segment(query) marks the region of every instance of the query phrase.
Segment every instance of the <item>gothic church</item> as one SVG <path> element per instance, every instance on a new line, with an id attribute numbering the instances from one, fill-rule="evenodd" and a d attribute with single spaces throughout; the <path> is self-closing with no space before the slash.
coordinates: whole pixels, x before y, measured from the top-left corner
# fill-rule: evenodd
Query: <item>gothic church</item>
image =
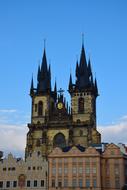
<path id="1" fill-rule="evenodd" d="M 40 65 L 38 69 L 37 80 L 37 84 L 34 88 L 33 78 L 31 83 L 30 94 L 32 101 L 32 108 L 31 123 L 28 124 L 29 131 L 27 135 L 27 141 L 25 153 L 27 158 L 33 151 L 37 151 L 39 155 L 48 155 L 55 147 L 59 147 L 63 149 L 68 146 L 74 146 L 87 147 L 91 145 L 97 145 L 101 143 L 101 137 L 100 133 L 96 130 L 96 99 L 98 95 L 97 81 L 93 79 L 90 60 L 87 63 L 85 52 L 84 44 L 82 44 L 81 53 L 79 63 L 77 60 L 75 73 L 76 77 L 75 83 L 72 82 L 72 78 L 71 74 L 68 87 L 68 91 L 71 97 L 71 106 L 68 105 L 61 89 L 57 92 L 57 85 L 55 81 L 54 91 L 51 87 L 51 74 L 50 65 L 47 64 L 46 51 L 44 47 L 44 49 L 41 66 Z"/>

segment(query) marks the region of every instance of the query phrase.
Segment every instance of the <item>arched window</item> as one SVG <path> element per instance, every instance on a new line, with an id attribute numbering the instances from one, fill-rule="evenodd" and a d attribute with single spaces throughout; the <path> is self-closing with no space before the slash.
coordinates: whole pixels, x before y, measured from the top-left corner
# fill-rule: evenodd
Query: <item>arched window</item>
<path id="1" fill-rule="evenodd" d="M 41 101 L 39 101 L 38 106 L 38 116 L 42 116 L 43 114 L 43 102 Z"/>
<path id="2" fill-rule="evenodd" d="M 53 145 L 54 147 L 58 147 L 62 148 L 66 146 L 66 142 L 65 137 L 62 133 L 57 133 L 59 134 L 56 134 L 53 140 Z"/>
<path id="3" fill-rule="evenodd" d="M 84 98 L 80 97 L 78 100 L 78 112 L 80 113 L 84 113 Z"/>

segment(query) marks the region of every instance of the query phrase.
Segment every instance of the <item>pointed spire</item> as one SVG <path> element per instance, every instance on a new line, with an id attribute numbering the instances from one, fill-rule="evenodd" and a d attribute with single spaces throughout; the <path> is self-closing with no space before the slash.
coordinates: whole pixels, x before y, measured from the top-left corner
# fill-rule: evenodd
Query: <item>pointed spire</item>
<path id="1" fill-rule="evenodd" d="M 98 93 L 97 81 L 95 77 L 95 83 L 94 84 L 95 88 L 95 92 L 96 96 L 100 95 Z"/>
<path id="2" fill-rule="evenodd" d="M 57 86 L 56 81 L 55 79 L 54 91 L 54 98 L 56 102 L 57 99 Z"/>
<path id="3" fill-rule="evenodd" d="M 88 72 L 89 78 L 92 74 L 91 63 L 90 58 L 89 57 L 88 64 Z"/>
<path id="4" fill-rule="evenodd" d="M 70 92 L 72 89 L 72 84 L 73 86 L 72 81 L 72 75 L 70 74 L 69 84 L 68 88 Z"/>
<path id="5" fill-rule="evenodd" d="M 55 79 L 54 91 L 56 94 L 57 92 L 57 86 L 56 81 Z"/>
<path id="6" fill-rule="evenodd" d="M 38 83 L 40 80 L 40 64 L 38 67 L 38 72 L 37 77 Z"/>
<path id="7" fill-rule="evenodd" d="M 76 66 L 76 77 L 80 76 L 79 75 L 79 68 L 78 61 L 77 59 Z"/>
<path id="8" fill-rule="evenodd" d="M 49 63 L 48 76 L 48 87 L 51 91 L 51 67 Z"/>
<path id="9" fill-rule="evenodd" d="M 30 95 L 32 96 L 34 93 L 34 86 L 33 79 L 33 75 L 31 81 L 31 82 Z"/>
<path id="10" fill-rule="evenodd" d="M 44 46 L 43 58 L 42 59 L 41 70 L 41 74 L 47 73 L 47 64 L 46 51 Z"/>
<path id="11" fill-rule="evenodd" d="M 84 46 L 84 44 L 82 44 L 82 47 L 80 59 L 80 65 L 79 65 L 81 70 L 82 68 L 83 70 L 82 71 L 86 69 L 87 65 L 86 56 Z"/>

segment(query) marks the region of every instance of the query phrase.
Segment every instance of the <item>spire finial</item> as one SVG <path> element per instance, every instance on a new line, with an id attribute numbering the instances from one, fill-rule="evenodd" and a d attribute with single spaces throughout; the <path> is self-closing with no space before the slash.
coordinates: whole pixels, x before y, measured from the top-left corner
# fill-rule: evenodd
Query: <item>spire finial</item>
<path id="1" fill-rule="evenodd" d="M 82 46 L 84 46 L 84 33 L 82 33 Z"/>
<path id="2" fill-rule="evenodd" d="M 46 47 L 46 38 L 44 38 L 44 50 Z"/>

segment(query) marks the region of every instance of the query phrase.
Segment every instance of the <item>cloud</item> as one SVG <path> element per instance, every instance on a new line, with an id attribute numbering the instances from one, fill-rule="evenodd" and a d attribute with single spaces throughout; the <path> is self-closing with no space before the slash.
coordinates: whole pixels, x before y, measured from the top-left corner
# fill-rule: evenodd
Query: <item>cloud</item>
<path id="1" fill-rule="evenodd" d="M 24 112 L 20 110 L 12 109 L 0 109 L 0 124 L 4 124 L 8 125 L 12 124 L 11 125 L 15 124 L 13 125 L 21 125 L 25 123 L 29 123 L 28 122 L 30 119 L 30 115 L 28 112 L 27 114 Z"/>
<path id="2" fill-rule="evenodd" d="M 98 129 L 102 136 L 102 141 L 105 142 L 110 142 L 110 143 L 112 142 L 117 144 L 119 143 L 123 143 L 127 145 L 127 115 L 126 115 L 122 117 L 114 124 L 109 125 L 105 126 L 101 125 L 102 126 L 98 126 Z"/>
<path id="3" fill-rule="evenodd" d="M 14 109 L 13 109 L 0 109 L 0 112 L 3 113 L 13 113 L 18 111 Z"/>
<path id="4" fill-rule="evenodd" d="M 9 125 L 3 124 L 5 125 L 0 124 L 0 149 L 2 152 L 3 150 L 5 154 L 11 152 L 14 154 L 23 156 L 25 148 L 26 143 L 26 139 L 27 127 L 24 125 Z"/>

